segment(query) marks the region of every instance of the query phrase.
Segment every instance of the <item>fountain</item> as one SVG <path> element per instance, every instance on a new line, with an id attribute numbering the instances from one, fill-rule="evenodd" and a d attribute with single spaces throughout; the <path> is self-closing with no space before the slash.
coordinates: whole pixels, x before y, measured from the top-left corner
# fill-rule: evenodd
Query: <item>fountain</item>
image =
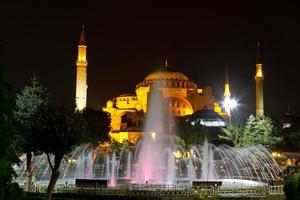
<path id="1" fill-rule="evenodd" d="M 136 144 L 135 151 L 131 151 L 125 145 L 120 152 L 110 152 L 102 153 L 88 144 L 77 147 L 71 154 L 63 159 L 60 170 L 61 174 L 57 184 L 75 184 L 75 179 L 98 180 L 106 180 L 111 187 L 124 183 L 129 184 L 160 185 L 173 187 L 175 185 L 190 185 L 194 182 L 222 182 L 222 187 L 250 186 L 263 185 L 267 184 L 267 182 L 276 180 L 281 174 L 278 164 L 264 147 L 259 145 L 242 148 L 235 148 L 224 145 L 216 146 L 205 141 L 202 146 L 191 146 L 189 150 L 184 150 L 180 145 L 175 143 L 164 128 L 163 123 L 164 120 L 162 104 L 162 93 L 152 85 L 150 97 L 150 103 L 148 107 L 147 117 L 144 138 Z M 50 169 L 45 155 L 33 156 L 33 176 L 37 184 L 47 184 L 50 179 Z M 23 162 L 22 166 L 14 166 L 18 176 L 16 181 L 24 185 L 26 181 L 26 156 L 24 155 L 20 157 Z"/>
<path id="2" fill-rule="evenodd" d="M 161 91 L 154 86 L 150 95 L 150 103 L 148 107 L 147 121 L 146 122 L 145 133 L 142 141 L 141 142 L 141 146 L 138 152 L 136 152 L 138 156 L 136 173 L 135 182 L 139 184 L 173 184 L 175 172 L 174 173 L 175 168 L 174 166 L 175 164 L 172 153 L 174 151 L 165 145 L 167 142 L 168 137 L 164 133 L 163 127 L 162 96 Z"/>

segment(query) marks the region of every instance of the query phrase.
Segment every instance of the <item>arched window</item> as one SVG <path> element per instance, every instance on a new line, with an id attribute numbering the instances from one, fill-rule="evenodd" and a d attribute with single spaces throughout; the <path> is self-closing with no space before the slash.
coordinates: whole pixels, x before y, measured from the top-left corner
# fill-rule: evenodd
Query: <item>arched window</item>
<path id="1" fill-rule="evenodd" d="M 177 102 L 174 98 L 173 100 L 173 107 L 176 107 L 177 103 Z"/>

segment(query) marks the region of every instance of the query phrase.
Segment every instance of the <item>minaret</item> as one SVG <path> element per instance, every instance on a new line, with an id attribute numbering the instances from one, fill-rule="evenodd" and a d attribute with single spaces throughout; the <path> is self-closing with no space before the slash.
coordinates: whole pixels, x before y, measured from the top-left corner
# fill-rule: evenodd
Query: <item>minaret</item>
<path id="1" fill-rule="evenodd" d="M 82 25 L 82 28 L 79 42 L 78 47 L 78 56 L 76 64 L 77 68 L 76 88 L 76 106 L 78 110 L 82 110 L 86 107 L 87 101 L 87 67 L 88 63 L 86 57 L 87 47 L 84 32 L 84 25 Z"/>
<path id="2" fill-rule="evenodd" d="M 259 59 L 259 43 L 258 41 L 257 50 L 256 67 L 255 84 L 256 82 L 256 116 L 260 116 L 264 115 L 264 111 L 263 94 L 263 82 L 264 78 L 262 69 L 262 65 Z"/>
<path id="3" fill-rule="evenodd" d="M 168 60 L 166 58 L 165 62 L 165 66 L 167 71 L 168 65 Z"/>
<path id="4" fill-rule="evenodd" d="M 230 94 L 231 96 L 230 90 L 230 86 L 228 76 L 227 66 L 226 65 L 225 74 L 225 78 L 224 93 L 224 98 L 226 99 L 230 99 Z"/>

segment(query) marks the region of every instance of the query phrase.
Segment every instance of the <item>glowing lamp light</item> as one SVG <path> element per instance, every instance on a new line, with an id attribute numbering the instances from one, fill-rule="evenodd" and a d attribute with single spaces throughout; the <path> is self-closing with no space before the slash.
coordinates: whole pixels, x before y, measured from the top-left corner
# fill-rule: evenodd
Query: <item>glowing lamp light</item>
<path id="1" fill-rule="evenodd" d="M 177 159 L 181 158 L 182 157 L 181 152 L 177 150 L 178 151 L 174 151 L 173 154 L 173 156 Z"/>
<path id="2" fill-rule="evenodd" d="M 271 154 L 274 158 L 278 158 L 282 157 L 282 154 L 278 152 L 272 152 Z"/>
<path id="3" fill-rule="evenodd" d="M 154 141 L 156 138 L 156 132 L 150 132 L 151 137 Z"/>
<path id="4" fill-rule="evenodd" d="M 277 152 L 273 152 L 271 153 L 273 157 L 276 157 L 277 156 Z"/>
<path id="5" fill-rule="evenodd" d="M 224 106 L 226 111 L 229 112 L 231 111 L 229 110 L 236 108 L 237 106 L 238 105 L 236 100 L 234 99 L 226 98 L 223 103 Z"/>
<path id="6" fill-rule="evenodd" d="M 67 159 L 68 164 L 75 164 L 76 162 L 76 160 L 74 159 L 69 158 L 68 161 Z"/>
<path id="7" fill-rule="evenodd" d="M 231 110 L 237 107 L 238 104 L 236 100 L 234 99 L 230 99 L 230 97 L 229 97 L 225 98 L 225 99 L 223 103 L 223 107 L 224 105 L 225 110 L 228 114 L 229 118 L 229 123 L 231 126 Z"/>

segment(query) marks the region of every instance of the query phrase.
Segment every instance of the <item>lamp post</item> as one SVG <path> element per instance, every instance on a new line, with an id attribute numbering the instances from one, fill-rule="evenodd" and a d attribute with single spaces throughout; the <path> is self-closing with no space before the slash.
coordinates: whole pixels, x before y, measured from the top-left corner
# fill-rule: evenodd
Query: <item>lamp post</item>
<path id="1" fill-rule="evenodd" d="M 234 99 L 230 99 L 232 98 L 229 97 L 225 98 L 225 99 L 223 103 L 225 110 L 228 114 L 229 119 L 229 123 L 231 126 L 231 110 L 235 108 L 236 108 L 237 104 L 237 101 Z"/>

